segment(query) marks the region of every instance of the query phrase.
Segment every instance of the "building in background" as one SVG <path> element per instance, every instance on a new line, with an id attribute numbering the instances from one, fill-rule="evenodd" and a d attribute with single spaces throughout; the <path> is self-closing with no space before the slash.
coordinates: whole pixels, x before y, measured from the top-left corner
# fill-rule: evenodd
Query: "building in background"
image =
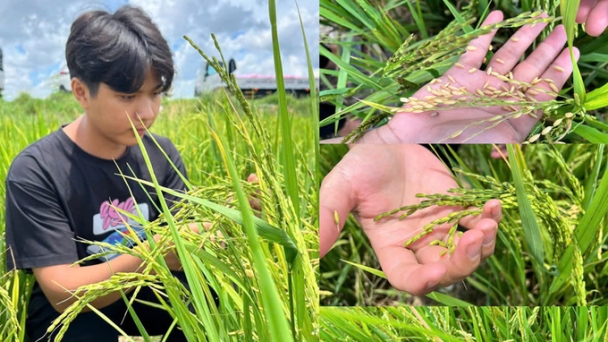
<path id="1" fill-rule="evenodd" d="M 65 62 L 61 65 L 60 69 L 59 74 L 57 77 L 57 89 L 61 92 L 70 92 L 72 91 L 71 86 L 71 80 L 68 67 L 66 62 Z"/>
<path id="2" fill-rule="evenodd" d="M 238 86 L 246 97 L 254 98 L 266 96 L 275 93 L 277 89 L 276 79 L 274 75 L 244 74 L 238 74 L 234 73 Z M 208 93 L 226 87 L 226 85 L 221 79 L 214 68 L 207 63 L 205 61 L 197 76 L 194 94 L 197 97 L 204 93 Z M 284 75 L 284 85 L 286 92 L 297 96 L 310 95 L 310 90 L 308 77 L 301 77 Z M 234 59 L 230 59 L 228 63 L 228 70 L 232 75 L 237 67 Z M 224 68 L 224 63 L 220 63 Z"/>

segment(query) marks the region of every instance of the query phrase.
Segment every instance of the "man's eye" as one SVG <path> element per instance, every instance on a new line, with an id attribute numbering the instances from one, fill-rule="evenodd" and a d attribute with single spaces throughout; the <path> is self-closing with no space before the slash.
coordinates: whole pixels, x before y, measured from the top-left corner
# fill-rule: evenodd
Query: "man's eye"
<path id="1" fill-rule="evenodd" d="M 135 95 L 121 95 L 121 98 L 125 100 L 131 100 L 135 98 Z"/>

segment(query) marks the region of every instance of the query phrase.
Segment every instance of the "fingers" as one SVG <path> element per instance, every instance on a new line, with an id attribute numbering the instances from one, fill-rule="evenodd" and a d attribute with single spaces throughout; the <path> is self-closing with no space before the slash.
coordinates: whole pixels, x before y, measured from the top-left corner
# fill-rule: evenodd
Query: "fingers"
<path id="1" fill-rule="evenodd" d="M 541 75 L 559 54 L 567 41 L 566 33 L 563 25 L 558 25 L 544 41 L 522 62 L 513 70 L 514 79 L 529 83 L 530 82 Z"/>
<path id="2" fill-rule="evenodd" d="M 400 290 L 415 295 L 421 296 L 429 293 L 441 283 L 447 271 L 446 266 L 441 263 L 432 263 L 421 265 L 412 251 L 401 246 L 387 246 L 387 247 L 375 249 L 377 253 L 380 264 L 392 286 Z"/>
<path id="3" fill-rule="evenodd" d="M 469 276 L 477 269 L 481 261 L 481 251 L 483 240 L 483 233 L 478 230 L 470 230 L 465 232 L 459 240 L 454 253 L 449 258 L 447 266 L 448 271 L 441 286 L 448 286 Z"/>
<path id="4" fill-rule="evenodd" d="M 492 32 L 474 39 L 469 45 L 466 52 L 460 57 L 459 62 L 465 66 L 465 68 L 480 68 L 482 64 L 496 31 L 497 30 L 492 31 Z M 502 21 L 503 17 L 503 13 L 500 11 L 493 11 L 488 16 L 482 25 L 482 27 L 498 22 Z"/>
<path id="5" fill-rule="evenodd" d="M 580 24 L 584 23 L 587 19 L 591 10 L 596 4 L 597 0 L 581 0 L 579 4 L 579 9 L 577 13 L 576 20 L 576 22 Z"/>
<path id="6" fill-rule="evenodd" d="M 494 146 L 494 147 L 491 153 L 491 158 L 493 159 L 497 159 L 501 158 L 505 159 L 507 155 L 507 148 L 506 144 L 501 144 Z"/>
<path id="7" fill-rule="evenodd" d="M 495 53 L 488 65 L 500 74 L 505 74 L 513 68 L 517 64 L 521 57 L 548 23 L 539 23 L 533 26 L 531 25 L 527 25 L 522 27 Z M 543 13 L 540 17 L 547 17 L 547 13 Z"/>
<path id="8" fill-rule="evenodd" d="M 453 254 L 449 256 L 445 253 L 447 248 L 438 246 L 427 246 L 416 251 L 415 255 L 417 262 L 423 265 L 435 267 L 436 263 L 441 263 L 445 265 L 447 270 L 437 285 L 448 286 L 469 276 L 477 269 L 480 263 L 494 253 L 498 226 L 497 222 L 492 219 L 487 218 L 483 218 L 470 230 L 466 232 L 460 237 L 456 234 L 454 243 L 456 247 Z M 434 289 L 433 282 L 429 282 L 424 278 L 424 284 L 414 282 L 414 290 L 420 290 L 425 289 L 427 293 Z M 406 265 L 401 265 L 402 271 L 407 270 L 412 274 L 415 267 L 414 262 L 408 261 Z M 405 257 L 399 257 L 398 261 Z M 397 251 L 393 251 L 392 254 L 397 253 Z M 428 274 L 427 277 L 432 278 Z"/>
<path id="9" fill-rule="evenodd" d="M 217 230 L 215 236 L 212 235 L 211 238 L 213 239 L 210 241 L 215 241 L 215 237 L 220 241 L 220 248 L 225 249 L 226 249 L 227 245 L 223 235 L 220 230 Z"/>
<path id="10" fill-rule="evenodd" d="M 259 188 L 255 193 L 253 193 L 251 197 L 247 199 L 249 203 L 253 210 L 258 211 L 258 212 L 262 210 L 261 205 L 261 204 L 258 198 L 258 195 L 260 192 Z M 248 176 L 247 181 L 247 182 L 252 183 L 257 183 L 260 181 L 255 173 L 253 173 Z M 260 217 L 260 215 L 256 213 L 256 216 Z"/>
<path id="11" fill-rule="evenodd" d="M 590 12 L 586 21 L 586 31 L 589 35 L 597 37 L 602 34 L 608 25 L 608 0 L 600 0 Z"/>
<path id="12" fill-rule="evenodd" d="M 249 175 L 247 179 L 247 182 L 253 183 L 257 183 L 259 181 L 257 175 L 254 173 L 253 173 Z"/>
<path id="13" fill-rule="evenodd" d="M 474 230 L 482 233 L 481 252 L 481 259 L 482 261 L 493 254 L 494 252 L 495 245 L 498 228 L 499 223 L 502 218 L 502 214 L 496 214 L 496 219 L 486 218 L 485 217 L 475 223 L 474 227 L 464 234 Z M 458 248 L 459 244 L 463 243 L 462 240 L 465 236 L 463 233 L 462 237 L 458 238 L 458 236 L 454 236 L 454 242 Z"/>
<path id="14" fill-rule="evenodd" d="M 481 248 L 481 261 L 482 261 L 489 257 L 494 253 L 498 228 L 498 224 L 496 221 L 488 219 L 484 219 L 477 223 L 474 229 L 479 231 L 483 234 L 483 238 Z"/>
<path id="15" fill-rule="evenodd" d="M 403 138 L 396 127 L 399 125 L 395 122 L 398 122 L 400 117 L 396 115 L 393 119 L 389 120 L 389 122 L 385 125 L 367 132 L 363 137 L 356 141 L 356 143 L 361 144 L 395 144 L 413 142 Z"/>
<path id="16" fill-rule="evenodd" d="M 350 183 L 340 171 L 339 164 L 323 179 L 320 190 L 320 252 L 321 258 L 328 252 L 338 238 L 339 235 L 349 214 L 355 206 Z"/>
<path id="17" fill-rule="evenodd" d="M 539 78 L 541 81 L 528 89 L 526 95 L 539 102 L 545 102 L 556 98 L 555 94 L 559 92 L 571 74 L 573 68 L 568 48 L 564 48 L 555 60 Z M 527 136 L 535 125 L 540 119 L 542 113 L 536 118 L 526 115 L 511 121 L 514 128 L 523 136 Z M 573 49 L 575 55 L 575 59 L 578 60 L 580 53 L 575 46 Z"/>
<path id="18" fill-rule="evenodd" d="M 462 218 L 459 222 L 460 225 L 467 229 L 473 229 L 477 223 L 483 219 L 490 219 L 494 220 L 497 224 L 501 222 L 502 216 L 502 211 L 501 202 L 496 199 L 492 199 L 485 203 L 481 214 L 477 216 L 469 216 Z"/>
<path id="19" fill-rule="evenodd" d="M 572 73 L 573 68 L 570 55 L 568 48 L 564 48 L 552 64 L 540 77 L 544 80 L 530 89 L 533 90 L 537 87 L 549 92 L 559 92 Z M 548 101 L 555 98 L 556 96 L 542 92 L 537 95 L 533 94 L 538 101 Z M 580 54 L 578 49 L 574 46 L 573 51 L 577 61 Z M 554 83 L 554 88 L 549 84 Z M 545 80 L 551 80 L 551 83 Z M 527 93 L 531 93 L 529 89 Z"/>
<path id="20" fill-rule="evenodd" d="M 580 3 L 576 18 L 576 22 L 580 24 L 585 23 L 585 29 L 588 34 L 596 37 L 602 34 L 608 25 L 608 0 L 581 0 Z"/>
<path id="21" fill-rule="evenodd" d="M 334 138 L 322 140 L 318 143 L 323 144 L 341 144 L 344 139 L 343 137 L 337 137 L 339 138 Z"/>
<path id="22" fill-rule="evenodd" d="M 493 254 L 494 247 L 495 233 L 492 235 L 494 240 L 490 240 L 484 248 L 484 231 L 493 229 L 493 227 L 497 227 L 495 222 L 489 219 L 485 219 L 479 223 L 481 226 L 466 232 L 459 238 L 455 237 L 456 248 L 451 256 L 445 253 L 446 248 L 438 246 L 428 246 L 416 251 L 416 256 L 419 263 L 427 265 L 432 264 L 441 263 L 445 265 L 447 271 L 438 285 L 443 286 L 448 286 L 469 276 L 476 270 L 482 260 Z"/>

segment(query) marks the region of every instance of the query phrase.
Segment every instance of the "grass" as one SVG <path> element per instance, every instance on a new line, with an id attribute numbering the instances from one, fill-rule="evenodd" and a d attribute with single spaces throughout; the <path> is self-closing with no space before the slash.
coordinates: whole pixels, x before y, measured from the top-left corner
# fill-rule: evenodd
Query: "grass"
<path id="1" fill-rule="evenodd" d="M 449 69 L 471 40 L 489 31 L 478 26 L 491 10 L 501 9 L 506 19 L 493 27 L 500 28 L 493 41 L 494 51 L 501 47 L 516 29 L 526 23 L 540 10 L 549 14 L 547 26 L 533 45 L 537 46 L 558 23 L 563 23 L 566 29 L 571 56 L 574 61 L 573 46 L 581 50 L 581 57 L 573 72 L 573 76 L 564 86 L 556 100 L 542 104 L 523 98 L 516 101 L 524 104 L 520 110 L 510 109 L 499 117 L 477 121 L 475 125 L 500 123 L 506 120 L 542 110 L 544 116 L 524 140 L 531 142 L 554 141 L 608 143 L 608 126 L 606 122 L 606 108 L 608 104 L 608 74 L 605 70 L 608 63 L 607 34 L 597 38 L 588 36 L 574 20 L 579 1 L 547 1 L 522 1 L 518 8 L 512 2 L 466 1 L 455 4 L 447 0 L 407 1 L 400 2 L 394 1 L 383 2 L 371 0 L 343 0 L 339 1 L 321 0 L 321 24 L 333 28 L 336 36 L 322 38 L 322 42 L 339 45 L 341 52 L 338 56 L 321 47 L 321 53 L 340 67 L 339 71 L 321 69 L 321 80 L 329 89 L 321 92 L 321 99 L 336 104 L 336 113 L 320 122 L 321 126 L 331 125 L 343 117 L 353 115 L 364 119 L 363 124 L 345 140 L 356 139 L 370 128 L 384 125 L 402 104 L 399 98 L 407 98 Z M 465 94 L 468 102 L 449 105 L 434 103 L 419 109 L 426 112 L 446 110 L 474 105 L 480 107 L 513 105 L 512 99 L 491 99 L 485 88 L 481 94 Z M 360 100 L 349 106 L 341 105 L 346 97 Z M 450 138 L 457 136 L 463 132 L 454 132 Z M 533 49 L 528 49 L 524 56 L 528 56 Z M 488 61 L 493 54 L 489 51 Z M 541 91 L 544 87 L 534 87 Z"/>
<path id="2" fill-rule="evenodd" d="M 435 301 L 422 298 L 422 302 L 452 305 L 501 305 L 526 306 L 549 305 L 607 305 L 607 299 L 603 294 L 606 290 L 606 235 L 608 227 L 605 219 L 608 209 L 605 205 L 608 187 L 605 145 L 574 144 L 570 145 L 508 146 L 509 158 L 493 160 L 489 158 L 492 145 L 463 145 L 456 154 L 449 147 L 437 146 L 435 151 L 443 151 L 460 186 L 446 194 L 420 194 L 422 203 L 399 208 L 380 216 L 409 215 L 421 208 L 436 204 L 479 208 L 489 199 L 500 198 L 503 206 L 503 220 L 499 227 L 495 254 L 486 260 L 473 275 L 451 290 L 444 289 L 427 296 Z M 420 303 L 421 299 L 396 291 L 384 278 L 372 248 L 357 222 L 350 216 L 334 248 L 321 260 L 321 305 L 398 305 Z M 323 146 L 320 160 L 322 169 L 326 174 L 347 151 L 343 146 Z M 436 224 L 421 227 L 421 235 L 430 232 Z"/>
<path id="3" fill-rule="evenodd" d="M 208 95 L 194 100 L 163 100 L 163 109 L 151 131 L 171 139 L 180 151 L 189 175 L 189 193 L 180 196 L 187 200 L 172 211 L 163 205 L 161 217 L 156 222 L 143 222 L 136 216 L 131 217 L 143 225 L 147 235 L 160 234 L 162 239 L 149 250 L 116 246 L 108 249 L 139 256 L 148 262 L 143 274 L 117 274 L 105 282 L 81 288 L 88 291 L 55 322 L 60 330 L 66 328 L 77 314 L 98 296 L 132 287 L 155 286 L 161 304 L 170 314 L 189 340 L 228 341 L 232 340 L 263 341 L 315 341 L 318 329 L 313 319 L 318 309 L 318 288 L 315 269 L 318 264 L 317 196 L 314 189 L 318 188 L 314 162 L 316 132 L 310 124 L 316 103 L 314 98 L 292 99 L 279 91 L 280 109 L 268 105 L 268 99 L 247 101 L 222 69 L 218 71 L 231 86 L 231 95 L 223 94 Z M 35 100 L 22 96 L 12 102 L 0 102 L 0 139 L 7 142 L 0 155 L 0 178 L 5 179 L 11 160 L 26 146 L 57 129 L 80 114 L 81 108 L 69 95 L 55 94 L 48 100 Z M 23 340 L 25 313 L 33 278 L 21 272 L 7 272 L 3 257 L 0 261 L 0 307 L 8 309 L 0 311 L 0 340 Z M 185 290 L 170 274 L 161 255 L 170 241 L 174 242 L 192 291 Z M 226 249 L 211 241 L 207 233 L 196 235 L 180 229 L 184 223 L 208 221 L 226 237 Z M 252 192 L 258 192 L 262 211 L 261 218 L 255 217 L 245 197 Z M 206 305 L 212 288 L 220 295 L 220 308 Z M 157 193 L 172 193 L 170 189 L 161 189 L 152 172 L 152 182 L 145 183 L 155 187 Z M 255 186 L 244 181 L 250 173 L 256 173 L 260 181 Z M 0 237 L 4 232 L 4 209 L 0 213 Z M 4 208 L 4 183 L 0 187 L 0 207 Z M 141 325 L 140 333 L 144 340 L 152 341 Z M 124 177 L 134 177 L 129 170 L 120 170 Z M 187 305 L 191 300 L 196 312 L 189 312 Z M 4 241 L 0 238 L 0 250 L 5 251 Z M 129 312 L 137 323 L 136 313 Z M 217 58 L 212 63 L 218 69 Z M 292 147 L 284 145 L 288 139 Z"/>
<path id="4" fill-rule="evenodd" d="M 608 314 L 608 307 L 558 307 L 552 306 L 531 308 L 525 307 L 474 307 L 464 308 L 430 307 L 370 307 L 344 308 L 322 307 L 320 312 L 321 334 L 322 341 L 432 341 L 436 342 L 461 341 L 548 341 L 556 342 L 577 341 L 604 341 L 607 336 L 606 322 Z"/>

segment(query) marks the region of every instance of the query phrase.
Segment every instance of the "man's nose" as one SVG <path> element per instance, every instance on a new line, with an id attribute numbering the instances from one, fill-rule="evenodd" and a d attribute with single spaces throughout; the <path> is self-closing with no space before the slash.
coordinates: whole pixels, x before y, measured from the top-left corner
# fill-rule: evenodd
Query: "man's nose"
<path id="1" fill-rule="evenodd" d="M 145 99 L 140 102 L 140 103 L 137 108 L 136 114 L 138 118 L 139 118 L 143 121 L 145 121 L 153 118 L 154 114 L 153 105 L 152 101 L 148 100 L 149 99 Z"/>

